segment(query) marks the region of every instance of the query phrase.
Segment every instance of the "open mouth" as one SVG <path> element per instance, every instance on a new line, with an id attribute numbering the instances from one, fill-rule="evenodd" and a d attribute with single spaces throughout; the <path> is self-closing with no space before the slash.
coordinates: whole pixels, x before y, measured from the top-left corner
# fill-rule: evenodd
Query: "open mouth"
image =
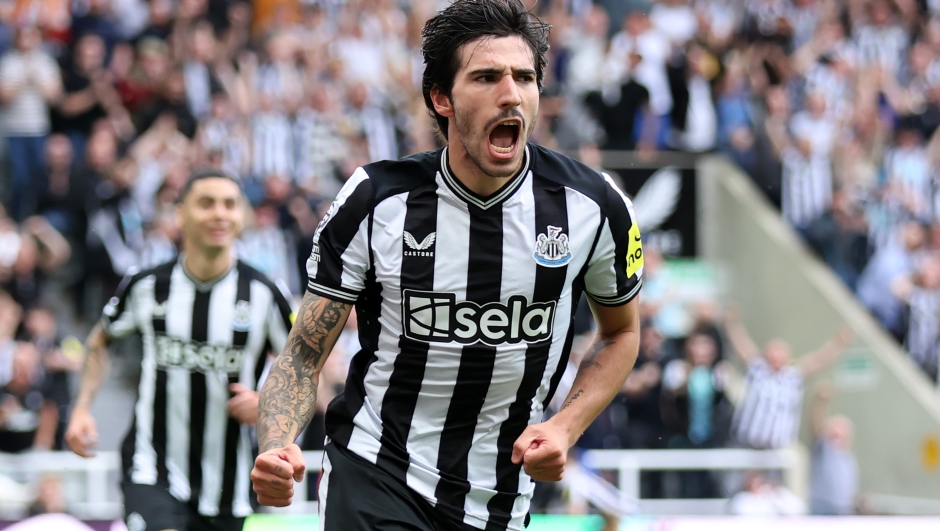
<path id="1" fill-rule="evenodd" d="M 518 141 L 521 128 L 521 121 L 517 119 L 512 119 L 497 124 L 492 130 L 489 136 L 489 142 L 494 152 L 501 154 L 509 154 L 513 152 Z"/>

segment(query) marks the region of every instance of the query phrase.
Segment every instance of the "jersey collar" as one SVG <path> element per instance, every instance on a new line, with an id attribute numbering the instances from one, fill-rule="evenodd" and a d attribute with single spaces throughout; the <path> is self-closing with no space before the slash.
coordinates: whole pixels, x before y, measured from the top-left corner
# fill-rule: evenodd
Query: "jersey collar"
<path id="1" fill-rule="evenodd" d="M 519 172 L 497 192 L 488 197 L 484 197 L 472 191 L 456 178 L 453 175 L 449 167 L 448 158 L 448 147 L 444 147 L 440 159 L 440 167 L 444 182 L 458 197 L 469 204 L 485 210 L 501 203 L 511 196 L 521 185 L 529 171 L 530 161 L 530 153 L 528 145 L 524 145 L 524 159 L 523 164 Z"/>
<path id="2" fill-rule="evenodd" d="M 227 277 L 235 268 L 237 261 L 236 257 L 233 254 L 230 266 L 225 272 L 218 276 L 207 281 L 202 281 L 193 276 L 188 270 L 185 265 L 185 253 L 179 253 L 178 262 L 180 268 L 189 281 L 193 283 L 197 290 L 203 292 L 211 290 L 216 284 Z"/>

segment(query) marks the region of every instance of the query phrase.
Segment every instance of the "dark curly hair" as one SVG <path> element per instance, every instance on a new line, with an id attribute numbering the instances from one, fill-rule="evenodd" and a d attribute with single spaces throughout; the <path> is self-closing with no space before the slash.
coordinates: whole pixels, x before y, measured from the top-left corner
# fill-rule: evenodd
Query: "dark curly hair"
<path id="1" fill-rule="evenodd" d="M 427 108 L 436 121 L 441 134 L 447 139 L 448 119 L 438 114 L 434 108 L 430 93 L 435 86 L 445 96 L 450 97 L 456 74 L 460 67 L 459 49 L 462 45 L 485 36 L 503 37 L 520 36 L 534 53 L 538 88 L 542 88 L 547 60 L 549 24 L 543 22 L 534 15 L 530 14 L 520 0 L 455 0 L 451 5 L 426 22 L 422 32 L 422 54 L 426 65 L 422 81 L 422 91 Z"/>

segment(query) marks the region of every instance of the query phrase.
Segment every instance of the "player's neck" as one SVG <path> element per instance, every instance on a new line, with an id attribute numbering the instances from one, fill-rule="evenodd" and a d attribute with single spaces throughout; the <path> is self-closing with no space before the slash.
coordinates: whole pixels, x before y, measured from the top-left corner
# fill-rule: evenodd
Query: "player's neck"
<path id="1" fill-rule="evenodd" d="M 511 179 L 515 177 L 521 167 L 524 163 L 524 159 L 520 160 L 519 167 L 515 168 L 512 175 L 508 177 L 495 177 L 485 173 L 467 153 L 460 141 L 448 143 L 447 156 L 447 163 L 454 176 L 471 191 L 485 198 L 494 194 L 506 185 Z"/>
<path id="2" fill-rule="evenodd" d="M 234 259 L 230 247 L 217 252 L 208 252 L 204 250 L 187 250 L 184 256 L 183 265 L 189 275 L 202 282 L 207 282 L 223 276 L 231 267 Z"/>

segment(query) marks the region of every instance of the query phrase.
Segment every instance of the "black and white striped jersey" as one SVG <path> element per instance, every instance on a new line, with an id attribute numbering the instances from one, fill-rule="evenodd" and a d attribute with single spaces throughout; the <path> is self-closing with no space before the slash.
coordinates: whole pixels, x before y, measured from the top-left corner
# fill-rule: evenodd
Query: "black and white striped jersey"
<path id="1" fill-rule="evenodd" d="M 789 147 L 782 152 L 782 212 L 785 219 L 794 227 L 805 228 L 825 214 L 832 205 L 832 187 L 831 161 L 828 156 L 817 154 L 803 155 L 797 148 Z"/>
<path id="2" fill-rule="evenodd" d="M 572 159 L 534 145 L 528 145 L 523 169 L 499 191 L 486 199 L 467 189 L 447 168 L 447 148 L 391 162 L 373 163 L 357 170 L 345 184 L 314 235 L 314 249 L 308 262 L 309 290 L 317 295 L 356 304 L 362 348 L 352 361 L 345 392 L 329 406 L 326 423 L 329 438 L 394 475 L 441 510 L 480 529 L 522 529 L 534 484 L 511 458 L 512 445 L 528 424 L 539 423 L 565 369 L 572 340 L 571 323 L 582 290 L 600 305 L 626 305 L 640 290 L 643 262 L 640 234 L 629 200 L 607 178 Z"/>
<path id="3" fill-rule="evenodd" d="M 752 448 L 761 449 L 773 449 L 784 448 L 796 441 L 798 433 L 803 397 L 804 375 L 798 367 L 791 365 L 776 371 L 762 358 L 753 362 L 748 369 L 745 381 L 745 394 L 736 409 L 732 422 L 732 433 L 738 441 Z"/>
<path id="4" fill-rule="evenodd" d="M 268 350 L 280 353 L 290 329 L 293 309 L 284 291 L 256 270 L 238 260 L 226 274 L 206 284 L 191 277 L 178 259 L 127 277 L 104 309 L 102 325 L 107 336 L 116 338 L 139 332 L 143 346 L 141 374 L 133 424 L 121 448 L 125 478 L 132 483 L 165 486 L 176 499 L 190 502 L 205 516 L 244 516 L 251 513 L 249 476 L 253 461 L 249 428 L 229 416 L 226 403 L 231 397 L 229 385 L 237 382 L 254 389 L 263 372 Z"/>
<path id="5" fill-rule="evenodd" d="M 940 289 L 927 289 L 915 285 L 908 296 L 909 313 L 908 322 L 908 329 L 905 339 L 905 346 L 911 358 L 921 366 L 927 368 L 937 367 L 937 349 L 940 342 Z"/>

